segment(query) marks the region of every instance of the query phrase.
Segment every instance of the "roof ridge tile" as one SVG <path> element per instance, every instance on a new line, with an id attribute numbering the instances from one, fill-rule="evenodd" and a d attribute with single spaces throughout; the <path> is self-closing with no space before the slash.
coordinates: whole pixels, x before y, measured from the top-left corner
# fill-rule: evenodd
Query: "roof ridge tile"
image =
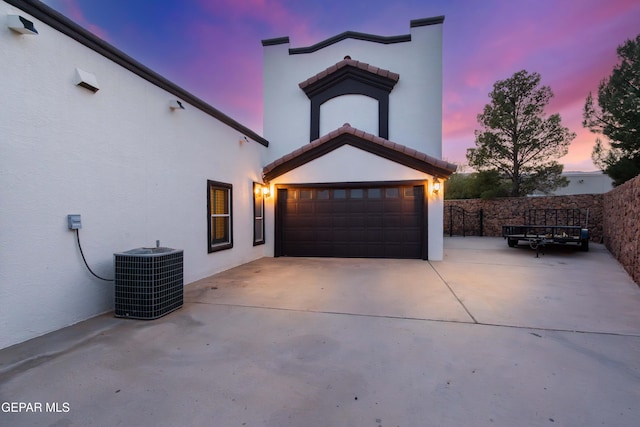
<path id="1" fill-rule="evenodd" d="M 397 82 L 399 79 L 399 74 L 379 67 L 374 66 L 368 63 L 348 58 L 350 59 L 343 59 L 321 71 L 315 75 L 310 77 L 299 84 L 299 87 L 303 89 L 312 84 L 334 73 L 343 68 L 349 66 L 363 70 Z"/>

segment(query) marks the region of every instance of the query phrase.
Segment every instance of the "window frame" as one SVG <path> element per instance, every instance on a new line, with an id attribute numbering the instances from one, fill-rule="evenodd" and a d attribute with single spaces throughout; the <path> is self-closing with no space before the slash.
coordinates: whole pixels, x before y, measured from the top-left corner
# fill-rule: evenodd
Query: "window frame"
<path id="1" fill-rule="evenodd" d="M 254 181 L 253 186 L 253 203 L 252 207 L 253 211 L 253 246 L 265 244 L 265 195 L 263 192 L 263 185 Z M 256 226 L 258 221 L 261 221 L 261 230 L 262 236 L 259 240 L 256 235 Z M 257 202 L 260 202 L 260 215 L 256 213 Z"/>
<path id="2" fill-rule="evenodd" d="M 224 183 L 207 179 L 207 231 L 208 253 L 212 253 L 222 250 L 233 248 L 233 200 L 232 196 L 233 192 L 233 188 L 232 184 Z M 212 220 L 215 215 L 218 217 L 228 217 L 227 226 L 228 227 L 227 234 L 228 236 L 227 241 L 215 243 L 212 233 Z M 212 202 L 211 194 L 213 189 L 218 190 L 222 190 L 227 192 L 227 206 L 228 212 L 227 214 L 212 214 Z"/>

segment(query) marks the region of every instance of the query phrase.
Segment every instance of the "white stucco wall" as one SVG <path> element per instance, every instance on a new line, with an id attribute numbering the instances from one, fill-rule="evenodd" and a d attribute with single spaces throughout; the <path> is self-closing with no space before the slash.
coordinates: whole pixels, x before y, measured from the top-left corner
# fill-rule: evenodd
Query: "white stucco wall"
<path id="1" fill-rule="evenodd" d="M 401 77 L 389 95 L 389 140 L 408 146 L 437 158 L 442 158 L 442 23 L 410 28 L 411 42 L 383 44 L 363 40 L 345 39 L 314 52 L 289 55 L 290 43 L 264 46 L 264 135 L 271 143 L 267 159 L 273 161 L 309 143 L 310 123 L 310 101 L 298 84 L 335 64 L 348 55 L 353 59 L 398 73 Z M 429 199 L 428 227 L 429 237 L 429 260 L 440 260 L 443 256 L 443 208 L 442 193 L 434 195 L 431 188 L 433 177 L 352 147 L 345 146 L 279 177 L 271 183 L 273 194 L 275 184 L 417 180 L 427 180 L 429 187 L 427 192 Z M 349 122 L 353 127 L 378 135 L 378 114 L 377 101 L 361 96 L 346 95 L 326 102 L 321 109 L 320 136 Z M 272 196 L 267 211 L 267 236 L 274 236 Z M 356 101 L 364 101 L 360 109 L 354 106 Z M 273 254 L 273 242 L 269 242 L 269 252 Z"/>
<path id="2" fill-rule="evenodd" d="M 184 250 L 185 284 L 262 256 L 265 246 L 253 246 L 252 223 L 252 181 L 260 181 L 267 148 L 253 141 L 241 143 L 242 134 L 187 103 L 184 110 L 170 111 L 168 102 L 175 97 L 4 2 L 0 2 L 0 147 L 0 330 L 0 349 L 113 309 L 113 283 L 94 279 L 84 266 L 77 246 L 75 233 L 67 228 L 67 214 L 82 214 L 81 241 L 87 260 L 95 272 L 107 278 L 113 278 L 113 253 L 156 244 Z M 233 184 L 233 249 L 208 254 L 207 250 L 207 179 Z M 35 22 L 39 36 L 17 35 L 4 24 L 7 12 L 18 13 Z M 95 74 L 101 90 L 95 94 L 76 86 L 73 81 L 76 67 Z"/>
<path id="3" fill-rule="evenodd" d="M 350 126 L 371 134 L 377 135 L 379 127 L 378 104 L 378 100 L 362 95 L 344 95 L 329 100 L 322 105 L 320 109 L 320 135 L 324 135 L 341 127 L 347 122 Z"/>
<path id="4" fill-rule="evenodd" d="M 317 159 L 311 161 L 272 180 L 270 191 L 275 196 L 275 187 L 279 184 L 303 184 L 387 181 L 427 181 L 426 193 L 428 198 L 428 256 L 430 260 L 443 260 L 443 190 L 436 195 L 432 190 L 433 177 L 427 174 L 380 157 L 349 145 L 345 145 Z M 274 208 L 275 197 L 270 197 L 266 206 L 267 218 L 275 218 Z M 274 221 L 267 220 L 267 234 L 274 237 Z M 266 242 L 270 255 L 274 254 L 273 238 Z"/>
<path id="5" fill-rule="evenodd" d="M 330 45 L 312 53 L 290 55 L 288 49 L 295 46 L 288 43 L 264 47 L 264 135 L 270 142 L 269 159 L 274 160 L 309 142 L 310 114 L 310 101 L 298 84 L 342 60 L 348 54 L 351 58 L 400 74 L 400 79 L 390 94 L 389 139 L 440 159 L 442 152 L 441 142 L 442 124 L 442 23 L 410 28 L 411 42 L 384 44 L 352 39 L 346 39 Z M 346 118 L 354 113 L 350 108 L 343 111 Z M 377 127 L 373 133 L 377 135 Z"/>

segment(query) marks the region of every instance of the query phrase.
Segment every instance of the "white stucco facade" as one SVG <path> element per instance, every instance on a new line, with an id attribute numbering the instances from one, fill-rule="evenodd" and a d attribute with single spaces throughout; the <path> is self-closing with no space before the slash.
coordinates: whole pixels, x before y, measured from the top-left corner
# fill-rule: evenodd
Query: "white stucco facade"
<path id="1" fill-rule="evenodd" d="M 263 256 L 265 246 L 253 246 L 252 184 L 261 181 L 261 171 L 268 148 L 252 140 L 244 141 L 245 134 L 182 100 L 185 109 L 171 110 L 168 105 L 175 96 L 5 2 L 0 3 L 0 69 L 2 101 L 0 105 L 0 204 L 0 349 L 113 309 L 114 284 L 94 278 L 84 266 L 73 231 L 67 228 L 67 214 L 82 214 L 81 242 L 88 263 L 99 276 L 113 278 L 113 254 L 142 246 L 154 246 L 157 239 L 164 246 L 184 250 L 184 284 Z M 207 248 L 207 179 L 233 184 L 233 248 L 209 254 Z M 4 20 L 9 13 L 17 13 L 35 23 L 39 35 L 22 35 L 9 30 Z M 75 84 L 76 67 L 94 75 L 100 89 L 96 94 Z"/>
<path id="2" fill-rule="evenodd" d="M 312 101 L 300 84 L 306 86 L 304 82 L 327 79 L 326 74 L 335 73 L 337 63 L 345 59 L 367 64 L 373 75 L 383 69 L 400 76 L 388 94 L 388 135 L 379 135 L 379 113 L 380 104 L 378 100 L 360 93 L 339 94 L 325 101 L 319 109 L 319 137 L 326 135 L 347 123 L 354 128 L 412 148 L 440 160 L 442 151 L 442 19 L 412 21 L 409 34 L 383 40 L 375 36 L 347 33 L 306 48 L 291 47 L 288 38 L 264 41 L 264 135 L 271 143 L 268 155 L 270 161 L 284 157 L 309 143 L 312 138 Z M 353 147 L 346 145 L 280 176 L 271 182 L 271 194 L 275 194 L 276 185 L 419 181 L 425 183 L 427 201 L 428 259 L 439 260 L 443 258 L 443 190 L 436 194 L 432 190 L 436 175 L 423 172 Z M 267 216 L 274 216 L 273 198 L 267 212 Z M 274 224 L 268 222 L 268 235 L 274 235 Z M 271 254 L 274 247 L 271 241 L 268 245 Z"/>
<path id="3" fill-rule="evenodd" d="M 113 254 L 140 247 L 161 246 L 184 250 L 184 284 L 274 253 L 275 196 L 265 199 L 265 244 L 254 245 L 254 184 L 263 182 L 266 165 L 309 142 L 309 99 L 298 84 L 347 56 L 398 72 L 400 79 L 389 95 L 388 138 L 432 156 L 435 170 L 448 170 L 436 161 L 441 153 L 442 42 L 441 23 L 411 26 L 411 33 L 397 43 L 385 44 L 347 38 L 307 54 L 288 55 L 288 43 L 265 47 L 265 137 L 259 135 L 108 45 L 38 1 L 0 0 L 0 149 L 0 349 L 16 344 L 114 309 L 114 283 L 93 277 L 84 265 L 74 231 L 67 227 L 68 214 L 81 214 L 80 242 L 90 268 L 101 277 L 114 278 Z M 429 259 L 442 259 L 442 193 L 433 193 L 434 175 L 409 165 L 424 160 L 397 152 L 389 158 L 346 144 L 269 181 L 272 196 L 277 185 L 340 182 L 402 182 L 424 184 L 428 207 Z M 348 94 L 322 104 L 319 132 L 327 133 L 347 122 L 371 135 L 378 132 L 378 100 L 360 94 Z M 209 180 L 232 186 L 232 248 L 210 252 L 208 229 L 211 219 L 207 204 Z M 30 36 L 10 30 L 5 23 L 11 13 L 33 22 L 39 34 Z M 89 88 L 78 85 L 78 77 L 82 77 Z M 395 155 L 409 158 L 394 162 Z"/>
<path id="4" fill-rule="evenodd" d="M 364 95 L 346 95 L 331 99 L 322 105 L 320 109 L 320 135 L 327 134 L 347 123 L 356 128 L 372 134 L 377 134 L 379 126 L 378 113 L 378 101 Z"/>
<path id="5" fill-rule="evenodd" d="M 349 38 L 335 42 L 310 53 L 289 54 L 290 42 L 264 46 L 264 136 L 273 143 L 269 151 L 269 159 L 276 159 L 308 142 L 310 125 L 309 100 L 298 84 L 337 63 L 345 57 L 391 71 L 400 75 L 400 79 L 390 94 L 389 132 L 388 139 L 411 147 L 437 158 L 442 158 L 442 23 L 410 27 L 410 40 L 387 44 Z M 346 102 L 340 112 L 345 119 L 336 128 L 346 122 L 359 129 L 356 123 L 371 123 L 369 108 L 355 110 Z"/>

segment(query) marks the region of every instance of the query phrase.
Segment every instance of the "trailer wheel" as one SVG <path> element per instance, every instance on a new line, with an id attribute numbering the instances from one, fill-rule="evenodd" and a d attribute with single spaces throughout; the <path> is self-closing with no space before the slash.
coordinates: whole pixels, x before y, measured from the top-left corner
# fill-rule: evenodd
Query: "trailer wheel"
<path id="1" fill-rule="evenodd" d="M 509 247 L 515 247 L 517 244 L 518 240 L 516 239 L 514 239 L 508 238 L 507 241 Z"/>
<path id="2" fill-rule="evenodd" d="M 582 239 L 581 241 L 580 250 L 584 252 L 588 252 L 589 250 L 589 240 L 587 239 Z"/>

